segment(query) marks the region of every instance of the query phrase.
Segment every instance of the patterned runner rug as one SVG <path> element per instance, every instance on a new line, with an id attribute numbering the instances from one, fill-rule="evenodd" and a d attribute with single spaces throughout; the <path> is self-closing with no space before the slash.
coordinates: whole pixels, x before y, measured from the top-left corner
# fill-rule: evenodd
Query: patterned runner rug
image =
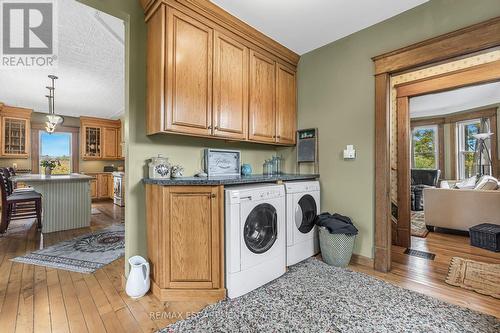
<path id="1" fill-rule="evenodd" d="M 292 267 L 281 277 L 247 294 L 235 299 L 222 301 L 209 306 L 185 320 L 179 321 L 161 330 L 160 333 L 175 332 L 349 332 L 470 332 L 497 333 L 500 329 L 500 320 L 496 318 L 443 302 L 434 298 L 395 286 L 365 274 L 330 266 L 314 258 L 309 259 Z"/>
<path id="2" fill-rule="evenodd" d="M 412 211 L 411 214 L 411 232 L 412 236 L 414 236 L 424 238 L 426 237 L 429 231 L 427 230 L 424 217 L 424 212 L 422 211 Z"/>
<path id="3" fill-rule="evenodd" d="M 478 293 L 488 295 L 500 299 L 500 264 L 490 264 L 456 257 L 452 257 L 449 267 L 448 275 L 445 282 L 451 285 L 474 291 Z"/>
<path id="4" fill-rule="evenodd" d="M 124 255 L 124 224 L 116 224 L 94 233 L 87 234 L 73 239 L 67 240 L 49 247 L 29 253 L 29 254 L 11 259 L 13 261 L 23 263 L 49 267 L 83 273 L 91 273 L 119 258 Z"/>

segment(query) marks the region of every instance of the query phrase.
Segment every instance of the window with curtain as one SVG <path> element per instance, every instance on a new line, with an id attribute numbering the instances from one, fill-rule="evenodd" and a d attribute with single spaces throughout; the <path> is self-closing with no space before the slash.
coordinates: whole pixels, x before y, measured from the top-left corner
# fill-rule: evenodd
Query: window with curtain
<path id="1" fill-rule="evenodd" d="M 484 118 L 482 119 L 475 119 L 463 121 L 457 123 L 457 142 L 458 152 L 457 166 L 459 178 L 464 179 L 471 177 L 477 174 L 475 162 L 475 153 L 477 141 L 474 137 L 475 134 L 486 132 L 489 132 L 489 119 Z M 491 149 L 490 145 L 487 149 Z M 486 145 L 490 144 L 488 141 Z"/>
<path id="2" fill-rule="evenodd" d="M 412 152 L 412 158 L 411 160 L 413 169 L 437 169 L 439 164 L 438 139 L 438 125 L 432 125 L 430 126 L 413 127 L 411 144 Z"/>

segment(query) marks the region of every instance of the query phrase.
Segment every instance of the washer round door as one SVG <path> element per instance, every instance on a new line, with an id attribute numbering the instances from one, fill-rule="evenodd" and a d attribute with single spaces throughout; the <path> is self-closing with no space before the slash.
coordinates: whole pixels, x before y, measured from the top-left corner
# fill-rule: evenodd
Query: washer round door
<path id="1" fill-rule="evenodd" d="M 273 206 L 267 203 L 262 203 L 253 208 L 246 220 L 244 226 L 243 235 L 244 241 L 248 249 L 252 252 L 258 254 L 264 253 L 272 247 L 277 238 L 278 221 L 277 220 L 277 211 Z"/>
<path id="2" fill-rule="evenodd" d="M 300 198 L 296 206 L 295 213 L 295 224 L 297 228 L 301 233 L 306 234 L 310 232 L 314 227 L 314 222 L 317 215 L 317 207 L 315 199 L 311 195 L 307 194 Z"/>

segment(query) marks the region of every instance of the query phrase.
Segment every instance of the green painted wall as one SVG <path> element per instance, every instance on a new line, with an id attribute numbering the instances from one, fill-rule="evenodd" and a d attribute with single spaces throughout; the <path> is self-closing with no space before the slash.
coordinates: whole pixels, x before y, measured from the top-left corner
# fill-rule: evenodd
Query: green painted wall
<path id="1" fill-rule="evenodd" d="M 373 75 L 374 69 L 371 57 L 500 15 L 500 0 L 431 0 L 429 2 L 381 23 L 358 32 L 345 38 L 303 55 L 298 68 L 298 101 L 299 113 L 298 118 L 299 128 L 318 127 L 320 140 L 320 169 L 322 189 L 322 211 L 335 211 L 351 216 L 360 231 L 355 248 L 355 253 L 373 257 L 374 219 L 374 82 Z M 353 161 L 344 161 L 340 154 L 347 144 L 354 144 L 357 151 L 357 159 Z M 287 156 L 287 165 L 293 165 L 294 151 L 286 150 L 281 153 Z"/>

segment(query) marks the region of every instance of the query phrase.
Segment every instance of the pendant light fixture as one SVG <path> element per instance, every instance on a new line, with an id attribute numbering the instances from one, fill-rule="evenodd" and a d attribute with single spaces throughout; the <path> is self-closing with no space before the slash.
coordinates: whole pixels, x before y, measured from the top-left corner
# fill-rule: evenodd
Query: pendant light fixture
<path id="1" fill-rule="evenodd" d="M 56 126 L 62 124 L 64 120 L 63 117 L 55 114 L 55 81 L 59 78 L 54 75 L 47 75 L 51 80 L 51 86 L 47 86 L 49 94 L 44 97 L 48 97 L 49 113 L 47 116 L 46 127 L 46 132 L 50 134 L 54 133 Z"/>

